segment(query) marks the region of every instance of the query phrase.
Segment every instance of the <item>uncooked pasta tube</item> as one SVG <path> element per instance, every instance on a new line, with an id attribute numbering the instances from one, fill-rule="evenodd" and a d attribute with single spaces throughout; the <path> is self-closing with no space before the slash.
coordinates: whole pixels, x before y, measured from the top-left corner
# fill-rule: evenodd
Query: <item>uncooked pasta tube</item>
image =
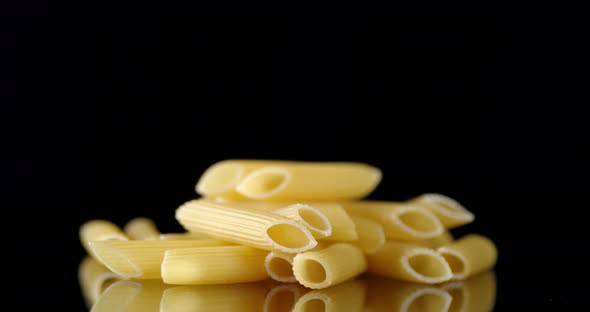
<path id="1" fill-rule="evenodd" d="M 176 212 L 176 218 L 184 228 L 192 232 L 203 233 L 212 237 L 234 243 L 271 251 L 278 251 L 291 253 L 302 252 L 313 248 L 317 243 L 309 231 L 301 223 L 265 210 L 243 208 L 213 203 L 205 200 L 193 200 L 179 207 Z"/>
<path id="2" fill-rule="evenodd" d="M 297 281 L 306 287 L 314 289 L 319 289 L 328 287 L 343 282 L 356 276 L 366 271 L 367 265 L 363 252 L 357 247 L 353 245 L 345 243 L 336 243 L 320 250 L 304 252 L 296 255 L 293 261 L 293 271 Z"/>
<path id="3" fill-rule="evenodd" d="M 444 231 L 443 234 L 433 238 L 419 241 L 412 241 L 413 244 L 421 245 L 422 246 L 435 249 L 442 246 L 450 244 L 454 241 L 454 239 L 452 235 L 449 231 Z"/>
<path id="4" fill-rule="evenodd" d="M 170 249 L 227 245 L 227 243 L 217 240 L 189 240 L 163 241 L 156 240 L 152 241 L 100 241 L 90 242 L 90 248 L 96 253 L 98 260 L 112 271 L 125 278 L 150 279 L 159 279 L 161 276 L 160 270 L 165 251 Z"/>
<path id="5" fill-rule="evenodd" d="M 332 227 L 330 221 L 325 214 L 314 206 L 309 204 L 288 202 L 271 202 L 249 201 L 226 201 L 222 202 L 209 200 L 205 200 L 201 199 L 201 201 L 216 204 L 221 204 L 225 206 L 235 207 L 245 209 L 258 209 L 272 212 L 297 221 L 303 224 L 316 239 L 327 237 L 332 235 Z M 319 205 L 326 206 L 321 204 Z"/>
<path id="6" fill-rule="evenodd" d="M 204 285 L 178 286 L 172 287 L 164 291 L 160 306 L 160 312 L 216 312 L 221 311 L 225 312 L 252 311 L 261 311 L 265 301 L 265 296 L 269 288 L 267 284 L 258 282 L 258 283 L 235 284 L 223 285 Z"/>
<path id="7" fill-rule="evenodd" d="M 430 284 L 439 283 L 447 281 L 452 277 L 452 272 L 448 264 L 443 257 L 433 250 L 413 244 L 407 243 L 389 241 L 379 250 L 376 253 L 367 255 L 368 267 L 368 272 L 374 274 L 397 279 L 415 282 Z"/>
<path id="8" fill-rule="evenodd" d="M 354 241 L 358 240 L 358 234 L 356 230 L 356 226 L 349 214 L 345 211 L 341 205 L 334 203 L 308 203 L 312 206 L 324 214 L 331 224 L 333 234 L 323 239 L 333 241 Z"/>
<path id="9" fill-rule="evenodd" d="M 437 250 L 440 255 L 444 257 L 449 264 L 452 271 L 454 279 L 465 279 L 467 277 L 492 268 L 495 264 L 497 259 L 497 249 L 493 242 L 487 238 L 480 235 L 471 234 L 462 238 L 451 244 L 440 247 Z"/>
<path id="10" fill-rule="evenodd" d="M 293 283 L 298 282 L 293 274 L 293 259 L 295 256 L 295 254 L 282 253 L 278 252 L 270 252 L 266 257 L 265 262 L 265 266 L 267 274 L 274 280 L 281 282 L 288 283 Z"/>
<path id="11" fill-rule="evenodd" d="M 280 200 L 290 199 L 301 200 L 324 200 L 347 199 L 359 199 L 367 195 L 374 190 L 380 181 L 382 174 L 378 168 L 361 163 L 313 162 L 293 162 L 281 164 L 272 164 L 252 171 L 240 181 L 236 187 L 237 192 L 251 199 Z"/>
<path id="12" fill-rule="evenodd" d="M 80 228 L 79 232 L 80 240 L 83 246 L 86 250 L 89 255 L 96 259 L 96 255 L 94 254 L 92 250 L 89 246 L 90 241 L 118 240 L 127 240 L 127 237 L 119 227 L 111 222 L 104 220 L 92 220 L 83 224 Z"/>
<path id="13" fill-rule="evenodd" d="M 341 203 L 345 210 L 351 214 L 363 216 L 374 220 L 382 224 L 386 237 L 391 239 L 406 240 L 412 241 L 429 239 L 441 235 L 444 230 L 443 226 L 435 215 L 427 209 L 415 206 L 398 204 L 400 203 L 378 201 L 352 201 Z"/>
<path id="14" fill-rule="evenodd" d="M 356 231 L 359 237 L 357 241 L 353 243 L 360 248 L 366 253 L 373 253 L 380 249 L 384 245 L 386 240 L 383 228 L 381 224 L 368 218 L 363 217 L 359 216 L 352 216 L 352 219 L 355 225 Z"/>
<path id="15" fill-rule="evenodd" d="M 446 228 L 452 228 L 472 222 L 474 219 L 474 215 L 455 200 L 449 197 L 440 194 L 428 193 L 429 194 L 424 194 L 406 202 L 412 205 L 417 205 L 428 209 L 435 214 Z"/>
<path id="16" fill-rule="evenodd" d="M 395 311 L 406 312 L 415 311 L 432 312 L 447 311 L 454 300 L 447 291 L 433 286 L 382 278 L 371 278 L 366 280 L 367 288 L 367 296 L 366 311 Z"/>
<path id="17" fill-rule="evenodd" d="M 263 310 L 265 312 L 288 312 L 292 311 L 298 299 L 310 290 L 299 284 L 279 284 L 274 286 L 266 295 Z"/>
<path id="18" fill-rule="evenodd" d="M 124 231 L 127 236 L 132 239 L 137 240 L 152 240 L 159 239 L 160 233 L 155 224 L 151 219 L 143 217 L 139 217 L 133 219 L 127 223 L 124 227 Z"/>
<path id="19" fill-rule="evenodd" d="M 338 312 L 336 311 L 359 312 L 363 311 L 365 301 L 366 293 L 365 285 L 359 280 L 354 280 L 328 288 L 310 291 L 303 296 L 297 301 L 293 310 L 297 312 L 317 311 Z"/>
<path id="20" fill-rule="evenodd" d="M 160 312 L 160 303 L 163 293 L 168 286 L 159 281 L 144 281 L 140 282 L 124 281 L 119 281 L 110 286 L 105 291 L 102 296 L 93 307 L 91 312 L 110 312 L 114 311 L 127 312 L 133 312 L 137 311 L 148 312 Z"/>
<path id="21" fill-rule="evenodd" d="M 81 289 L 86 302 L 89 307 L 93 305 L 98 300 L 105 289 L 114 282 L 118 281 L 119 277 L 115 274 L 92 258 L 86 256 L 80 264 L 78 275 Z"/>
<path id="22" fill-rule="evenodd" d="M 213 247 L 205 247 L 174 249 L 167 250 L 161 265 L 161 269 L 163 281 L 168 284 L 185 285 L 224 284 L 249 282 L 265 280 L 269 277 L 265 268 L 265 258 L 269 251 L 267 251 L 245 246 L 217 246 Z"/>

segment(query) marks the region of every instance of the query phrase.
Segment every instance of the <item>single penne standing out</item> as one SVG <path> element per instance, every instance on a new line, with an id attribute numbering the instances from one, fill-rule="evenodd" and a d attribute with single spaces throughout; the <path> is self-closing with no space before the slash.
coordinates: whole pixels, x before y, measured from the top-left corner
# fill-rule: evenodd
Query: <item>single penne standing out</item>
<path id="1" fill-rule="evenodd" d="M 407 204 L 420 206 L 429 210 L 435 214 L 446 228 L 452 228 L 472 222 L 474 219 L 474 215 L 454 199 L 440 194 L 428 193 L 406 201 Z"/>
<path id="2" fill-rule="evenodd" d="M 336 243 L 320 250 L 304 252 L 296 255 L 293 261 L 293 271 L 297 281 L 306 287 L 314 289 L 319 289 L 329 287 L 345 281 L 365 272 L 367 265 L 363 252 L 357 247 L 353 245 L 345 243 Z"/>
<path id="3" fill-rule="evenodd" d="M 358 240 L 352 243 L 360 248 L 366 253 L 373 253 L 380 249 L 385 243 L 386 239 L 383 228 L 381 224 L 368 218 L 363 217 L 359 216 L 352 216 L 352 219 L 355 225 L 356 231 L 358 235 Z"/>
<path id="4" fill-rule="evenodd" d="M 182 226 L 192 232 L 203 233 L 212 237 L 242 245 L 248 246 L 271 251 L 278 251 L 292 253 L 301 252 L 314 248 L 317 242 L 303 224 L 285 217 L 268 211 L 238 207 L 214 203 L 206 200 L 193 200 L 182 205 L 176 211 L 176 217 Z"/>
<path id="5" fill-rule="evenodd" d="M 434 250 L 413 244 L 407 243 L 389 241 L 379 250 L 376 253 L 367 255 L 368 269 L 369 273 L 392 278 L 409 281 L 430 284 L 441 283 L 449 280 L 452 276 L 452 271 L 445 259 Z"/>
<path id="6" fill-rule="evenodd" d="M 292 310 L 296 312 L 319 311 L 336 312 L 340 311 L 359 312 L 363 311 L 366 294 L 366 286 L 359 280 L 352 280 L 345 283 L 324 289 L 313 290 L 307 293 L 298 300 Z"/>
<path id="7" fill-rule="evenodd" d="M 349 213 L 369 218 L 382 224 L 386 237 L 392 239 L 405 240 L 412 241 L 429 239 L 441 235 L 444 230 L 443 226 L 435 215 L 427 209 L 416 206 L 404 205 L 395 202 L 375 201 L 350 201 L 341 203 L 342 207 Z"/>
<path id="8" fill-rule="evenodd" d="M 127 223 L 124 227 L 124 231 L 129 238 L 136 240 L 152 240 L 159 239 L 160 233 L 155 224 L 151 219 L 143 217 L 139 217 L 133 219 Z"/>
<path id="9" fill-rule="evenodd" d="M 293 260 L 296 254 L 292 254 L 277 252 L 269 252 L 265 259 L 265 268 L 268 274 L 272 279 L 280 282 L 289 283 L 293 283 L 298 282 L 293 274 Z"/>
<path id="10" fill-rule="evenodd" d="M 453 279 L 464 279 L 470 276 L 492 268 L 495 264 L 497 259 L 497 249 L 493 242 L 484 236 L 474 234 L 470 234 L 448 245 L 441 246 L 437 250 L 440 255 L 448 262 L 453 273 Z"/>
<path id="11" fill-rule="evenodd" d="M 164 256 L 166 250 L 170 249 L 227 245 L 227 243 L 217 240 L 188 240 L 166 241 L 152 240 L 154 241 L 100 241 L 90 242 L 90 247 L 97 256 L 100 262 L 106 266 L 112 271 L 125 278 L 148 279 L 156 279 L 161 277 L 160 269 Z"/>
<path id="12" fill-rule="evenodd" d="M 217 246 L 213 247 L 205 247 L 174 249 L 166 251 L 161 267 L 162 277 L 163 281 L 168 284 L 185 285 L 224 284 L 249 282 L 265 280 L 269 277 L 265 268 L 265 258 L 269 251 L 267 251 L 245 246 Z"/>
<path id="13" fill-rule="evenodd" d="M 323 200 L 346 199 L 358 199 L 364 197 L 374 190 L 380 181 L 382 176 L 381 171 L 377 168 L 363 163 L 329 162 L 288 162 L 280 164 L 271 164 L 252 171 L 240 181 L 236 187 L 237 192 L 251 199 L 282 200 L 294 199 L 299 200 Z"/>
<path id="14" fill-rule="evenodd" d="M 85 223 L 80 227 L 79 234 L 80 240 L 83 246 L 89 255 L 96 259 L 96 256 L 90 247 L 88 242 L 94 241 L 117 240 L 128 240 L 128 238 L 119 227 L 111 222 L 104 220 L 100 220 L 92 220 Z"/>
<path id="15" fill-rule="evenodd" d="M 81 290 L 88 306 L 92 306 L 100 297 L 103 291 L 111 284 L 119 280 L 118 276 L 92 258 L 90 257 L 85 257 L 79 267 L 78 276 Z"/>

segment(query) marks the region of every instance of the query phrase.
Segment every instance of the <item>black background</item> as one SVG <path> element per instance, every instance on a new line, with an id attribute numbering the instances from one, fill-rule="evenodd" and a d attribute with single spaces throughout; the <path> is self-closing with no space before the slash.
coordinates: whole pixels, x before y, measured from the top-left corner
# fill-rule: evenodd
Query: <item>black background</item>
<path id="1" fill-rule="evenodd" d="M 553 14 L 457 15 L 432 7 L 423 15 L 407 14 L 350 16 L 340 15 L 245 17 L 239 6 L 229 10 L 233 16 L 203 16 L 185 8 L 145 7 L 106 12 L 91 6 L 45 3 L 23 9 L 11 22 L 8 67 L 16 69 L 16 75 L 4 81 L 4 88 L 17 96 L 4 101 L 3 148 L 6 183 L 2 184 L 5 237 L 10 242 L 2 254 L 28 272 L 9 272 L 14 289 L 29 289 L 24 305 L 84 309 L 77 283 L 77 265 L 85 253 L 78 241 L 78 226 L 93 218 L 109 219 L 121 225 L 139 214 L 155 219 L 163 232 L 180 231 L 173 214 L 178 204 L 195 197 L 194 185 L 205 168 L 216 161 L 231 158 L 250 158 L 366 162 L 382 168 L 384 180 L 370 198 L 400 201 L 429 191 L 451 195 L 476 214 L 476 221 L 455 233 L 479 232 L 492 238 L 499 247 L 497 309 L 547 307 L 556 310 L 577 305 L 589 289 L 579 268 L 585 263 L 588 160 L 587 117 L 580 108 L 587 104 L 588 70 L 587 28 L 573 3 L 566 12 L 558 10 Z"/>

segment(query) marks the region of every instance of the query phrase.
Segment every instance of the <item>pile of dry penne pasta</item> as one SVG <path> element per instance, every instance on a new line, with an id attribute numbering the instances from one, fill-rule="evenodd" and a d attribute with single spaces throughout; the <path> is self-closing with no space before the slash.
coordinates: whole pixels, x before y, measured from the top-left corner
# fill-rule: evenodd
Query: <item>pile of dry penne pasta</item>
<path id="1" fill-rule="evenodd" d="M 301 284 L 295 288 L 323 289 L 346 282 L 363 273 L 409 282 L 432 284 L 463 280 L 493 267 L 498 253 L 492 241 L 480 235 L 469 235 L 455 240 L 448 230 L 474 221 L 474 215 L 453 199 L 439 194 L 426 194 L 400 202 L 361 200 L 376 188 L 382 177 L 380 169 L 365 164 L 357 163 L 244 160 L 229 160 L 214 164 L 205 171 L 196 185 L 196 191 L 202 198 L 183 203 L 176 211 L 176 219 L 188 232 L 161 234 L 152 220 L 144 218 L 133 219 L 122 229 L 106 220 L 92 220 L 82 225 L 80 231 L 81 242 L 93 260 L 85 260 L 80 270 L 81 281 L 91 302 L 95 302 L 104 289 L 106 280 L 119 279 L 157 280 L 161 285 L 198 285 L 231 284 L 262 281 L 270 278 L 280 282 Z"/>

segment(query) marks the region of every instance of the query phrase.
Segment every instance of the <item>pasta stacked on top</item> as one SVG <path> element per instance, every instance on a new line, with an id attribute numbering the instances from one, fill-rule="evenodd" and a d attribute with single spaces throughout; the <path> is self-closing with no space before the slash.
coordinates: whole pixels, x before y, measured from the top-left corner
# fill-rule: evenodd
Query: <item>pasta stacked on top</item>
<path id="1" fill-rule="evenodd" d="M 252 282 L 270 279 L 287 283 L 298 283 L 307 288 L 322 289 L 348 281 L 365 272 L 394 279 L 425 284 L 434 284 L 463 279 L 492 268 L 496 262 L 497 250 L 492 241 L 480 235 L 471 235 L 455 240 L 448 230 L 474 221 L 474 215 L 453 199 L 439 194 L 425 194 L 403 202 L 361 200 L 376 188 L 383 176 L 378 168 L 358 163 L 233 160 L 215 163 L 202 175 L 195 188 L 202 197 L 185 203 L 176 210 L 176 219 L 189 232 L 177 234 L 161 234 L 151 220 L 142 217 L 132 220 L 122 230 L 112 223 L 102 220 L 89 221 L 80 228 L 80 238 L 89 255 L 109 270 L 100 270 L 96 263 L 86 270 L 101 284 L 114 276 L 126 279 L 161 279 L 165 284 L 182 285 L 204 285 Z M 88 297 L 96 299 L 101 286 L 90 285 Z"/>

